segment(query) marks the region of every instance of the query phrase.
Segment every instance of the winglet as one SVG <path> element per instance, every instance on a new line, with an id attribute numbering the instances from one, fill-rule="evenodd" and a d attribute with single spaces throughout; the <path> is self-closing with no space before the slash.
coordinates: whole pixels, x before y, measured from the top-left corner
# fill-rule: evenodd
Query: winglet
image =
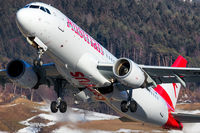
<path id="1" fill-rule="evenodd" d="M 183 57 L 179 55 L 178 57 L 172 65 L 172 67 L 186 67 L 187 63 L 187 60 Z"/>

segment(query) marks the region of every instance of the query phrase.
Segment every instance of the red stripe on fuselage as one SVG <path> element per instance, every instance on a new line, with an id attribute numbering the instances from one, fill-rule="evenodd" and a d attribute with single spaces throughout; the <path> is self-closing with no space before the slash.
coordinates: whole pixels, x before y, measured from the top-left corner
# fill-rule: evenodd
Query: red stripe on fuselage
<path id="1" fill-rule="evenodd" d="M 172 83 L 173 85 L 175 95 L 175 99 L 177 97 L 176 94 L 176 88 L 177 88 L 179 87 L 175 84 L 177 83 Z"/>
<path id="2" fill-rule="evenodd" d="M 176 120 L 171 113 L 169 109 L 168 119 L 167 123 L 164 125 L 163 126 L 164 129 L 169 129 L 182 130 L 183 128 L 183 124 Z"/>
<path id="3" fill-rule="evenodd" d="M 174 110 L 171 110 L 168 106 L 168 120 L 164 126 L 163 124 L 163 128 L 167 129 L 171 129 L 182 130 L 183 128 L 183 124 L 179 122 L 179 121 L 175 119 L 171 113 Z M 172 67 L 186 67 L 187 63 L 187 60 L 185 59 L 181 56 L 179 56 L 173 64 Z M 169 96 L 169 95 L 164 93 L 166 92 L 160 85 L 159 88 L 155 88 L 157 89 L 161 92 L 159 94 L 164 98 L 166 102 L 170 105 L 171 101 L 170 103 L 171 100 Z M 175 98 L 177 98 L 178 92 L 175 92 L 178 90 L 176 90 L 178 87 L 176 83 L 172 83 L 174 90 Z M 169 98 L 167 98 L 168 96 Z M 173 106 L 172 107 L 173 109 Z"/>
<path id="4" fill-rule="evenodd" d="M 160 97 L 161 95 L 166 102 L 167 102 L 168 106 L 168 122 L 167 120 L 166 124 L 163 125 L 163 128 L 167 129 L 171 129 L 182 130 L 183 126 L 182 123 L 178 122 L 172 115 L 171 112 L 174 111 L 174 108 L 171 100 L 169 96 L 166 91 L 161 87 L 163 86 L 157 85 L 157 87 L 153 89 L 159 94 L 160 94 Z"/>
<path id="5" fill-rule="evenodd" d="M 161 96 L 162 96 L 162 97 L 168 104 L 168 106 L 169 104 L 174 111 L 174 109 L 173 104 L 171 100 L 171 99 L 166 91 L 159 85 L 158 84 L 156 88 L 153 89 Z"/>

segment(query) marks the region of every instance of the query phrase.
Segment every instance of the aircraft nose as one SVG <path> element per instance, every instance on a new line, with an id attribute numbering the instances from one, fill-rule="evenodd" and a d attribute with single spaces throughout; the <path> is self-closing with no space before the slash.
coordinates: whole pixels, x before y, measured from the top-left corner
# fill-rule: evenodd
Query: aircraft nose
<path id="1" fill-rule="evenodd" d="M 20 30 L 25 36 L 31 33 L 28 32 L 28 30 L 31 24 L 29 23 L 31 22 L 30 18 L 30 14 L 27 14 L 29 13 L 25 10 L 27 9 L 21 9 L 17 11 L 16 16 L 16 21 L 17 25 Z"/>

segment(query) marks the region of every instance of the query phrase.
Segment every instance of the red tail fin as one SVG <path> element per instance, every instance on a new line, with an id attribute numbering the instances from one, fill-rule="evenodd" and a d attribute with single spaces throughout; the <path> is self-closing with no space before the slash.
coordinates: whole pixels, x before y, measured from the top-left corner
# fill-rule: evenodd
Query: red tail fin
<path id="1" fill-rule="evenodd" d="M 159 93 L 172 109 L 174 109 L 176 105 L 177 100 L 181 85 L 180 83 L 164 83 L 166 84 L 162 84 L 158 85 L 155 89 L 154 87 L 155 91 L 157 91 Z M 178 56 L 178 57 L 173 64 L 172 67 L 186 67 L 187 63 L 187 60 L 181 56 Z"/>
<path id="2" fill-rule="evenodd" d="M 183 57 L 179 55 L 178 57 L 172 65 L 172 67 L 186 67 L 187 63 L 187 60 Z"/>

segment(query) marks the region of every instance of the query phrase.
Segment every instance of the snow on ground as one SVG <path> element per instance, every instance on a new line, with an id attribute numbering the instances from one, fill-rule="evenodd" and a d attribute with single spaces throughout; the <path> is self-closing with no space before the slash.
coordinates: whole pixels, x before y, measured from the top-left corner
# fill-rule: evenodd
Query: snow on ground
<path id="1" fill-rule="evenodd" d="M 33 126 L 28 126 L 28 127 L 21 129 L 16 133 L 38 133 L 40 130 L 41 129 L 36 126 L 35 127 Z"/>
<path id="2" fill-rule="evenodd" d="M 7 133 L 9 132 L 0 131 L 0 133 Z"/>
<path id="3" fill-rule="evenodd" d="M 50 105 L 49 104 L 45 104 L 45 105 L 37 107 L 36 108 L 42 111 L 46 112 L 50 112 Z"/>
<path id="4" fill-rule="evenodd" d="M 28 127 L 22 129 L 17 132 L 20 133 L 25 133 L 23 132 L 32 133 L 36 133 L 40 131 L 40 128 L 53 125 L 57 123 L 55 122 L 73 122 L 73 123 L 81 121 L 86 122 L 84 121 L 101 120 L 109 120 L 119 118 L 118 116 L 109 115 L 95 112 L 89 111 L 84 110 L 75 108 L 68 108 L 68 109 L 66 113 L 60 113 L 59 111 L 56 113 L 51 113 L 49 107 L 49 105 L 46 105 L 39 108 L 41 109 L 39 110 L 47 112 L 47 115 L 46 113 L 42 113 L 36 116 L 34 116 L 24 121 L 22 121 L 19 123 Z M 38 117 L 39 117 L 43 119 L 45 119 L 49 121 L 47 124 L 39 123 L 35 123 L 29 122 L 32 120 Z M 60 128 L 62 129 L 58 129 L 58 133 L 64 129 L 66 128 Z M 73 129 L 68 128 L 71 130 Z M 78 131 L 79 130 L 75 131 L 78 132 Z M 55 132 L 57 132 L 56 130 Z M 68 130 L 67 131 L 68 133 Z"/>
<path id="5" fill-rule="evenodd" d="M 72 122 L 74 123 L 82 121 L 83 122 L 87 121 L 100 120 L 109 120 L 119 118 L 118 116 L 114 116 L 100 113 L 89 111 L 84 110 L 75 108 L 68 108 L 67 112 L 65 113 L 60 113 L 58 110 L 58 113 L 50 113 L 49 105 L 45 105 L 45 106 L 40 107 L 40 110 L 47 112 L 47 114 L 45 113 L 40 114 L 36 116 L 30 118 L 24 121 L 20 122 L 22 124 L 28 126 L 18 131 L 18 133 L 38 133 L 40 130 L 40 128 L 53 125 L 57 123 L 58 122 Z M 77 129 L 76 127 L 72 128 L 72 124 L 70 127 L 65 126 L 58 128 L 60 129 L 56 129 L 51 133 L 61 133 L 65 132 L 70 133 L 122 133 L 120 132 L 126 133 L 130 133 L 135 132 L 133 133 L 145 132 L 141 130 L 139 130 L 121 129 L 117 131 L 111 131 L 93 130 Z M 167 132 L 171 133 L 199 133 L 200 131 L 200 123 L 190 124 L 186 124 L 188 123 L 182 125 L 184 126 L 183 131 L 171 130 Z M 45 124 L 41 123 L 31 123 L 30 121 L 37 117 L 41 117 L 40 118 L 48 120 L 49 122 Z M 176 112 L 183 113 L 197 114 L 200 113 L 200 110 L 189 111 L 177 110 L 176 111 Z M 158 133 L 162 131 L 156 130 L 150 132 L 156 132 Z"/>
<path id="6" fill-rule="evenodd" d="M 182 131 L 174 130 L 169 131 L 169 133 L 200 133 L 200 123 L 184 123 L 183 126 L 183 130 Z"/>
<path id="7" fill-rule="evenodd" d="M 65 133 L 63 132 L 72 133 L 140 133 L 144 131 L 141 130 L 136 130 L 126 129 L 122 129 L 115 131 L 110 131 L 96 130 L 89 130 L 77 129 L 73 129 L 66 127 L 62 127 L 58 129 L 57 129 L 51 132 L 54 133 Z M 153 130 L 155 131 L 151 131 L 151 132 L 158 133 L 161 131 Z M 146 131 L 145 133 L 147 133 Z"/>
<path id="8" fill-rule="evenodd" d="M 200 123 L 186 123 L 188 124 L 183 124 L 184 128 L 183 129 L 183 133 L 200 133 Z"/>
<path id="9" fill-rule="evenodd" d="M 72 133 L 142 133 L 142 132 L 147 133 L 154 132 L 152 133 L 157 133 L 164 132 L 159 130 L 154 130 L 147 132 L 149 131 L 138 130 L 124 129 L 120 129 L 116 131 L 110 131 L 96 130 L 92 130 L 76 129 L 72 129 L 65 126 L 66 127 L 62 127 L 58 129 L 56 129 L 53 131 L 51 132 L 54 133 L 65 133 L 63 132 Z M 167 132 L 171 133 L 199 133 L 200 131 L 199 126 L 200 128 L 200 124 L 184 124 L 184 126 L 187 126 L 182 130 L 184 131 L 175 130 L 171 130 Z"/>
<path id="10" fill-rule="evenodd" d="M 75 108 L 68 108 L 67 112 L 65 113 L 61 113 L 58 111 L 57 113 L 43 114 L 38 115 L 42 118 L 52 121 L 59 122 L 57 121 L 62 122 L 68 121 L 73 122 L 85 121 L 100 120 L 108 120 L 120 118 L 117 116 L 115 116 L 101 113 L 89 111 L 81 109 Z M 43 111 L 50 112 L 49 105 L 47 106 L 42 106 L 40 109 Z"/>
<path id="11" fill-rule="evenodd" d="M 72 108 L 73 112 L 76 112 L 75 114 L 75 116 L 77 112 L 79 114 L 80 115 L 79 118 L 81 116 L 82 121 L 86 121 L 99 120 L 108 120 L 120 118 L 117 116 L 115 116 L 101 113 L 89 111 L 75 108 Z"/>
<path id="12" fill-rule="evenodd" d="M 1 105 L 1 107 L 12 107 L 17 105 L 19 104 L 10 104 L 6 105 Z"/>

